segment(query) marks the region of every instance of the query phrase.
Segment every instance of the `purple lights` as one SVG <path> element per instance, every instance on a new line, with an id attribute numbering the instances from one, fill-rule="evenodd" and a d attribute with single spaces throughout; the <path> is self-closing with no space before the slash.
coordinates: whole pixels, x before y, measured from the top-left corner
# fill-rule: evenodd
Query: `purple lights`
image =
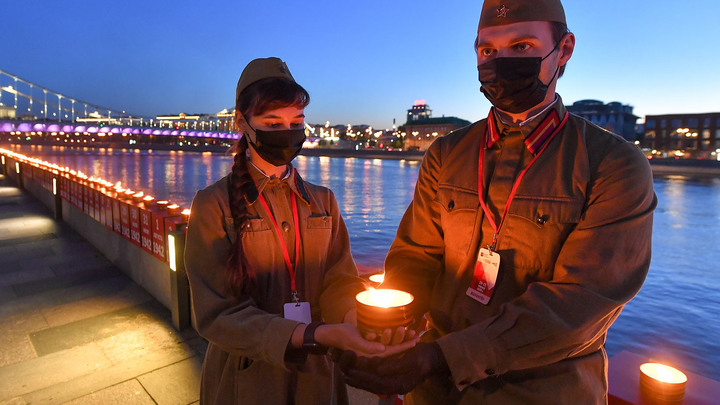
<path id="1" fill-rule="evenodd" d="M 54 123 L 32 122 L 0 121 L 0 132 L 14 132 L 27 133 L 35 131 L 38 132 L 49 132 L 56 133 L 58 132 L 82 134 L 84 133 L 109 135 L 116 134 L 148 135 L 171 136 L 203 138 L 222 139 L 238 139 L 240 135 L 232 133 L 211 131 L 177 130 L 173 129 L 151 128 L 122 127 L 110 126 L 89 126 L 77 124 L 66 124 Z"/>

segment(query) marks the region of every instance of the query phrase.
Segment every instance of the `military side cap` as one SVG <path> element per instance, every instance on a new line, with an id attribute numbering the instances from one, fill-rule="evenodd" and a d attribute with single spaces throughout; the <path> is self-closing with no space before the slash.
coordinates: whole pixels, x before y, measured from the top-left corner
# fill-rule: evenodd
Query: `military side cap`
<path id="1" fill-rule="evenodd" d="M 290 72 L 285 62 L 278 58 L 274 57 L 267 58 L 260 58 L 252 60 L 244 69 L 238 81 L 236 89 L 236 99 L 247 87 L 256 82 L 263 79 L 275 77 L 288 79 L 293 82 L 295 81 Z"/>
<path id="2" fill-rule="evenodd" d="M 563 7 L 560 0 L 486 0 L 483 4 L 479 23 L 478 27 L 478 31 L 486 27 L 505 25 L 519 22 L 534 21 L 539 21 L 558 22 L 566 24 L 566 19 Z"/>

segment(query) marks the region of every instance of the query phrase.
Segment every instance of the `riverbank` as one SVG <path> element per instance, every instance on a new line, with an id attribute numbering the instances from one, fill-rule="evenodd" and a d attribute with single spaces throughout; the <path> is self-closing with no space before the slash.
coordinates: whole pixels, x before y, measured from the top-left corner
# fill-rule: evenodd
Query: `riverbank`
<path id="1" fill-rule="evenodd" d="M 662 158 L 654 158 L 649 160 L 655 176 L 669 176 L 676 175 L 683 176 L 720 177 L 720 161 L 709 160 Z M 99 149 L 128 150 L 176 151 L 191 152 L 207 152 L 224 154 L 229 152 L 229 146 L 225 145 L 196 146 L 188 145 L 179 146 L 175 145 L 153 144 L 118 145 L 105 143 L 79 146 L 59 145 L 52 143 L 0 143 L 0 145 L 10 149 L 14 146 L 60 146 L 75 150 L 95 150 Z M 360 149 L 308 148 L 301 151 L 301 155 L 346 158 L 375 159 L 383 159 L 421 161 L 424 155 L 424 151 L 386 150 L 376 149 Z"/>

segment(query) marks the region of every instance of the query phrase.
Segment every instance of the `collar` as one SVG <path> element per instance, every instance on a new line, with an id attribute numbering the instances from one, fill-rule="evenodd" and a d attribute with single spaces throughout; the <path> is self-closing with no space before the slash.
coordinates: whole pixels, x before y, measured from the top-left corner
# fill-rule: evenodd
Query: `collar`
<path id="1" fill-rule="evenodd" d="M 247 159 L 248 169 L 253 180 L 245 185 L 245 194 L 250 205 L 255 202 L 260 194 L 272 179 L 251 162 Z M 288 164 L 286 172 L 284 176 L 280 181 L 286 182 L 292 191 L 298 195 L 302 201 L 309 205 L 310 203 L 309 198 L 304 181 L 291 164 Z"/>
<path id="2" fill-rule="evenodd" d="M 548 138 L 562 121 L 566 111 L 565 107 L 560 96 L 556 94 L 555 100 L 549 105 L 541 111 L 523 122 L 516 124 L 508 124 L 502 121 L 494 107 L 490 111 L 487 121 L 487 147 L 490 148 L 498 141 L 500 137 L 512 131 L 520 131 L 524 137 L 526 146 L 529 151 L 534 154 L 540 149 Z"/>

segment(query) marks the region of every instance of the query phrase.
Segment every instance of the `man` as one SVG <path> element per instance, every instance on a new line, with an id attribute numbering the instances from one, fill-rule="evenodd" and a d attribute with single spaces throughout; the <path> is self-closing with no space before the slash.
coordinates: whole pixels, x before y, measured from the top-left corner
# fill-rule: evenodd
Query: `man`
<path id="1" fill-rule="evenodd" d="M 386 287 L 411 291 L 419 311 L 428 319 L 428 329 L 419 344 L 399 359 L 380 361 L 361 359 L 354 363 L 341 360 L 349 384 L 378 393 L 408 393 L 406 403 L 419 404 L 604 404 L 607 400 L 607 359 L 604 346 L 607 331 L 626 303 L 639 291 L 650 265 L 652 216 L 656 203 L 648 161 L 634 145 L 568 112 L 554 88 L 574 50 L 575 38 L 567 29 L 561 0 L 485 0 L 475 41 L 481 90 L 493 105 L 487 118 L 439 139 L 428 149 L 422 164 L 413 200 L 403 218 L 386 260 Z"/>

